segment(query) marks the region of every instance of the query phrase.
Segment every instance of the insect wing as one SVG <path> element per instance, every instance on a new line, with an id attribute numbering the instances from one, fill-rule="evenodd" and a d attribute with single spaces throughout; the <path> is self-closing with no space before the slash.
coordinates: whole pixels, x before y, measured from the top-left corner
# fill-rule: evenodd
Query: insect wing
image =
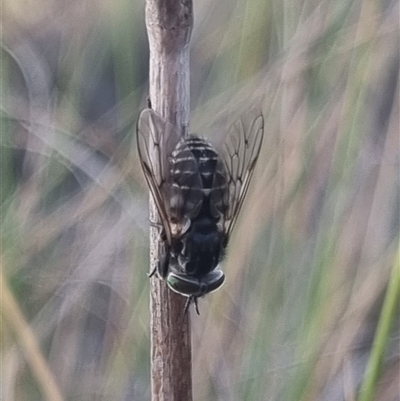
<path id="1" fill-rule="evenodd" d="M 232 125 L 228 134 L 225 151 L 225 160 L 227 175 L 227 192 L 223 194 L 223 198 L 226 209 L 224 219 L 225 234 L 229 237 L 236 221 L 248 189 L 260 151 L 264 132 L 264 119 L 262 113 L 253 109 Z"/>
<path id="2" fill-rule="evenodd" d="M 172 152 L 179 140 L 179 138 L 173 125 L 169 123 L 158 114 L 150 109 L 144 109 L 140 114 L 137 127 L 137 143 L 139 156 L 144 175 L 154 200 L 164 228 L 168 243 L 171 243 L 171 228 L 169 222 L 168 214 L 166 209 L 165 188 L 170 178 L 170 174 L 168 164 L 168 157 Z"/>
<path id="3" fill-rule="evenodd" d="M 211 203 L 210 201 L 211 210 L 212 214 L 215 218 L 222 217 L 222 221 L 225 221 L 225 216 L 229 209 L 229 189 L 228 185 L 229 179 L 225 162 L 220 156 L 217 162 L 214 173 L 212 189 L 210 197 Z"/>

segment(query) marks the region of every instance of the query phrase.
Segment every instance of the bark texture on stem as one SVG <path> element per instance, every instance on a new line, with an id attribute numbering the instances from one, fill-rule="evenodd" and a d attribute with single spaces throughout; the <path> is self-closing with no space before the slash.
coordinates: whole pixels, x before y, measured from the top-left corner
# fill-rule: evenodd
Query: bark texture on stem
<path id="1" fill-rule="evenodd" d="M 189 72 L 189 42 L 193 23 L 192 0 L 146 0 L 146 23 L 149 40 L 150 52 L 150 63 L 149 86 L 150 98 L 153 109 L 179 128 L 188 126 L 190 105 Z M 152 401 L 192 401 L 191 366 L 191 349 L 189 317 L 183 315 L 185 298 L 170 291 L 164 282 L 158 279 L 155 274 L 151 284 L 151 373 Z M 150 244 L 150 269 L 157 263 L 159 246 L 157 229 L 151 227 Z M 150 217 L 152 221 L 158 221 L 157 212 L 152 198 L 150 204 Z"/>

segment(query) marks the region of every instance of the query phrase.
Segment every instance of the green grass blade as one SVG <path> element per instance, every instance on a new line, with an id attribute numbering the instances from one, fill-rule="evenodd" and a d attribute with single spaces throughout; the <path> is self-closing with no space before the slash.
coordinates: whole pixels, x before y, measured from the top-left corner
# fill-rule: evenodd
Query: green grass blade
<path id="1" fill-rule="evenodd" d="M 396 318 L 396 313 L 400 299 L 400 249 L 397 254 L 384 302 L 374 341 L 373 347 L 370 356 L 366 370 L 364 381 L 360 392 L 359 401 L 373 401 L 379 378 L 382 364 L 389 339 L 391 329 L 392 325 Z"/>

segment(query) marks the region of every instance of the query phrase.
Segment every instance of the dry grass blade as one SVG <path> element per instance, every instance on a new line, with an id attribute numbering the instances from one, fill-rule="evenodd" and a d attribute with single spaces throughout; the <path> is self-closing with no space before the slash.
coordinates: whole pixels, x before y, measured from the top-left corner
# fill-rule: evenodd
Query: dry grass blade
<path id="1" fill-rule="evenodd" d="M 8 286 L 7 282 L 3 275 L 1 270 L 0 275 L 0 281 L 1 307 L 3 316 L 12 328 L 34 376 L 39 383 L 43 396 L 46 401 L 61 401 L 64 399 L 58 387 L 54 376 L 44 356 L 40 347 L 40 342 L 29 324 L 24 317 Z M 4 267 L 2 259 L 0 261 L 2 270 Z"/>

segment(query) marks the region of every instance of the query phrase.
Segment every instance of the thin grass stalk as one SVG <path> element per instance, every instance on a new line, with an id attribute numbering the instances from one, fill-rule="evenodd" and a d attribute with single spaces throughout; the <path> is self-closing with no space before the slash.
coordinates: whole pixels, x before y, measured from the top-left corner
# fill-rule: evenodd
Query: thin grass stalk
<path id="1" fill-rule="evenodd" d="M 42 352 L 37 338 L 30 325 L 26 320 L 13 295 L 8 286 L 0 268 L 0 294 L 1 312 L 10 325 L 13 331 L 31 369 L 31 373 L 35 378 L 38 384 L 44 400 L 49 401 L 63 401 L 63 397 L 49 366 Z M 1 258 L 0 263 L 2 264 Z"/>
<path id="2" fill-rule="evenodd" d="M 396 256 L 384 301 L 374 340 L 373 346 L 371 352 L 367 366 L 363 384 L 360 391 L 359 401 L 373 401 L 377 387 L 382 365 L 386 352 L 392 326 L 396 319 L 396 315 L 400 299 L 400 249 Z"/>

